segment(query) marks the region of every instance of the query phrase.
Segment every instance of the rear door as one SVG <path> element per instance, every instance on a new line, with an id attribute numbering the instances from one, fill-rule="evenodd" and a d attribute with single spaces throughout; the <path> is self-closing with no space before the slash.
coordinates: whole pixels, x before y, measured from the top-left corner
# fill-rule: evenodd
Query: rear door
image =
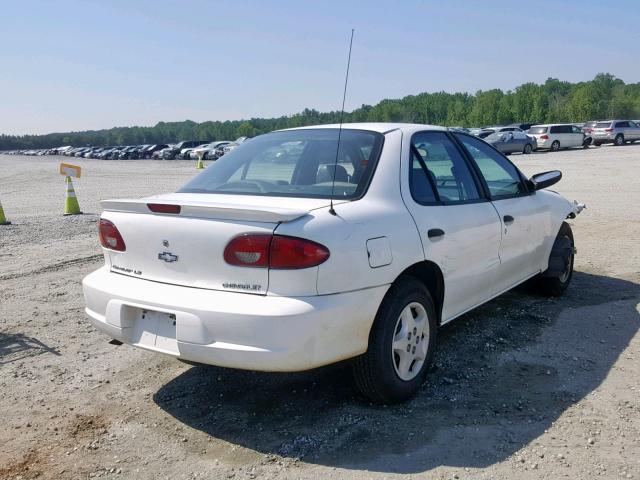
<path id="1" fill-rule="evenodd" d="M 500 220 L 493 206 L 480 192 L 477 180 L 462 152 L 449 135 L 441 131 L 416 132 L 412 137 L 403 139 L 403 165 L 409 166 L 402 169 L 407 188 L 402 188 L 403 199 L 419 230 L 425 257 L 439 265 L 442 270 L 446 287 L 442 318 L 445 322 L 486 300 L 491 296 L 492 288 L 499 266 Z"/>
<path id="2" fill-rule="evenodd" d="M 585 136 L 581 128 L 580 128 L 576 126 L 570 126 L 570 127 L 572 134 L 572 146 L 575 147 L 579 147 L 583 145 L 584 140 Z"/>
<path id="3" fill-rule="evenodd" d="M 512 163 L 485 143 L 466 135 L 458 134 L 457 137 L 473 159 L 483 178 L 485 188 L 488 192 L 501 223 L 501 242 L 499 250 L 500 266 L 497 278 L 494 285 L 494 294 L 507 290 L 539 271 L 544 255 L 544 239 L 550 233 L 546 231 L 550 222 L 550 212 L 548 206 L 528 190 L 520 173 Z"/>
<path id="4" fill-rule="evenodd" d="M 640 124 L 639 126 L 636 122 L 630 121 L 629 122 L 630 127 L 629 130 L 629 140 L 640 140 Z"/>
<path id="5" fill-rule="evenodd" d="M 525 145 L 528 141 L 528 137 L 524 132 L 518 131 L 513 131 L 513 148 L 510 150 L 513 152 L 523 152 Z"/>

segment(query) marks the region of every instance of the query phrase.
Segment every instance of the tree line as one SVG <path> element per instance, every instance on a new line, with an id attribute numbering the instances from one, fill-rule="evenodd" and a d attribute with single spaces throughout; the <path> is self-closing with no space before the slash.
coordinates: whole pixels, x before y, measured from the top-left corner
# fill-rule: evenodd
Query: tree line
<path id="1" fill-rule="evenodd" d="M 399 99 L 386 99 L 373 106 L 364 105 L 344 115 L 344 122 L 407 122 L 466 127 L 508 124 L 516 122 L 544 123 L 559 122 L 581 122 L 589 120 L 619 118 L 640 119 L 640 83 L 628 84 L 611 74 L 601 72 L 591 81 L 572 83 L 549 77 L 543 84 L 527 83 L 505 92 L 499 89 L 478 91 L 474 94 L 437 92 L 412 95 Z M 48 148 L 66 145 L 81 146 L 89 145 L 98 146 L 168 143 L 184 140 L 231 140 L 241 136 L 253 136 L 279 129 L 318 124 L 339 122 L 340 112 L 336 111 L 322 113 L 314 109 L 306 109 L 298 114 L 276 118 L 255 118 L 248 120 L 195 122 L 188 120 L 180 122 L 160 122 L 152 127 L 119 127 L 101 130 L 17 136 L 0 135 L 0 150 L 34 148 Z"/>

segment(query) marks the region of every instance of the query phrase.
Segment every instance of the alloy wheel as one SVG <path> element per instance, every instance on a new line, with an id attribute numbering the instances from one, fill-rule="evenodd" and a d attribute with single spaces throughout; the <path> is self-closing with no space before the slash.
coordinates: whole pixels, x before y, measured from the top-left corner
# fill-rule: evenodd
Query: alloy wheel
<path id="1" fill-rule="evenodd" d="M 410 381 L 419 374 L 426 359 L 429 342 L 429 324 L 427 312 L 423 305 L 417 302 L 412 302 L 405 307 L 400 314 L 395 326 L 392 349 L 392 359 L 395 371 L 399 378 L 405 381 Z"/>

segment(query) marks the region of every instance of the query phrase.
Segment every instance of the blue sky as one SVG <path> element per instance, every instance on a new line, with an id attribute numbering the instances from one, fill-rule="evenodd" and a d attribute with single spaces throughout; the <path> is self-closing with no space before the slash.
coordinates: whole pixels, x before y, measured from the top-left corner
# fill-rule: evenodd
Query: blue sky
<path id="1" fill-rule="evenodd" d="M 162 0 L 44 1 L 3 1 L 0 20 L 0 133 L 18 134 L 105 128 L 190 119 L 196 121 L 278 116 L 298 112 L 307 107 L 324 111 L 340 108 L 350 28 L 356 28 L 346 109 L 425 91 L 470 91 L 493 88 L 510 89 L 526 81 L 542 82 L 549 76 L 571 81 L 589 80 L 598 72 L 610 72 L 628 82 L 640 82 L 640 0 L 519 1 L 334 1 L 166 1 Z"/>

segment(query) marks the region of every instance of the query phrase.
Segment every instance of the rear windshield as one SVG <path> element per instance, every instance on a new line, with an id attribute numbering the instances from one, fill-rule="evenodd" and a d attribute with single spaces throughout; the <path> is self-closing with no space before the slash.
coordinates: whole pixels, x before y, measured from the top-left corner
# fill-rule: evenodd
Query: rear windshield
<path id="1" fill-rule="evenodd" d="M 341 134 L 337 165 L 336 154 L 338 143 L 338 129 L 302 129 L 269 133 L 244 142 L 218 160 L 180 189 L 180 193 L 209 193 L 317 198 L 330 198 L 351 199 L 358 198 L 364 194 L 373 174 L 383 143 L 384 136 L 376 132 L 344 129 Z M 335 176 L 335 186 L 331 187 Z"/>
<path id="2" fill-rule="evenodd" d="M 596 124 L 596 128 L 606 128 L 610 127 L 611 123 L 612 122 L 599 122 Z"/>
<path id="3" fill-rule="evenodd" d="M 534 126 L 530 128 L 528 132 L 531 134 L 542 134 L 547 132 L 547 127 Z"/>
<path id="4" fill-rule="evenodd" d="M 584 125 L 584 127 L 588 128 L 592 128 L 598 123 L 594 121 L 589 121 L 591 122 L 586 122 Z"/>

